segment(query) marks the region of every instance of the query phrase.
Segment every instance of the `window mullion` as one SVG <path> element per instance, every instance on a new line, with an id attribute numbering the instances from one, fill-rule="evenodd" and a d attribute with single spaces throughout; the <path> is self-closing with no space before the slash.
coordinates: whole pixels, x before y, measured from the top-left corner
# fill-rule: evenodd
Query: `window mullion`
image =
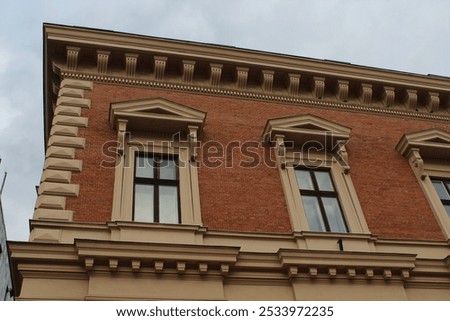
<path id="1" fill-rule="evenodd" d="M 322 200 L 322 197 L 319 193 L 317 196 L 319 204 L 319 205 L 321 212 L 322 218 L 325 225 L 326 231 L 331 231 L 331 230 L 325 210 Z"/>
<path id="2" fill-rule="evenodd" d="M 323 222 L 324 222 L 326 231 L 330 231 L 330 228 L 328 220 L 326 214 L 324 206 L 322 200 L 322 193 L 320 192 L 318 182 L 317 182 L 314 170 L 310 170 L 310 174 L 314 188 L 316 196 L 318 200 L 319 206 L 320 209 Z"/>
<path id="3" fill-rule="evenodd" d="M 159 171 L 160 161 L 159 157 L 154 157 L 154 175 L 155 179 L 154 186 L 154 221 L 159 223 L 160 221 L 159 198 Z"/>

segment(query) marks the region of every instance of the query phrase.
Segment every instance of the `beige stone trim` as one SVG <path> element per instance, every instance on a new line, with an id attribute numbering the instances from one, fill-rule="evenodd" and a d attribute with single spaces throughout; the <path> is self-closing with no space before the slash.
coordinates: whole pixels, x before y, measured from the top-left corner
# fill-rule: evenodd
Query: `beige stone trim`
<path id="1" fill-rule="evenodd" d="M 155 56 L 154 59 L 154 71 L 155 79 L 158 80 L 163 80 L 165 72 L 167 60 L 169 58 L 160 56 Z"/>
<path id="2" fill-rule="evenodd" d="M 147 223 L 127 221 L 115 221 L 104 223 L 63 222 L 52 222 L 32 220 L 31 225 L 32 229 L 38 228 L 51 229 L 62 229 L 60 243 L 72 243 L 78 238 L 88 239 L 160 243 L 195 244 L 230 246 L 239 245 L 244 252 L 275 253 L 281 248 L 286 249 L 306 249 L 332 251 L 339 251 L 338 240 L 342 238 L 344 251 L 395 253 L 409 253 L 425 259 L 441 259 L 450 255 L 450 251 L 447 241 L 433 241 L 381 239 L 367 234 L 347 233 L 312 232 L 308 231 L 289 233 L 255 233 L 212 230 L 196 225 Z"/>
<path id="3" fill-rule="evenodd" d="M 200 201 L 199 196 L 197 170 L 195 162 L 198 131 L 202 128 L 206 114 L 197 110 L 171 102 L 160 98 L 148 100 L 130 101 L 111 104 L 110 125 L 118 130 L 119 151 L 116 161 L 114 191 L 112 215 L 112 220 L 132 220 L 133 207 L 134 173 L 135 156 L 136 152 L 149 152 L 165 154 L 177 154 L 179 159 L 179 179 L 181 218 L 182 224 L 201 224 Z M 179 133 L 187 136 L 178 138 L 182 141 L 174 142 L 171 138 L 166 140 L 154 139 L 153 128 L 157 128 L 157 132 L 172 135 Z M 141 137 L 136 137 L 132 134 L 134 130 L 144 130 L 149 133 Z"/>
<path id="4" fill-rule="evenodd" d="M 71 173 L 70 171 L 52 170 L 44 170 L 41 177 L 41 182 L 47 182 L 66 183 L 70 183 L 71 179 Z"/>
<path id="5" fill-rule="evenodd" d="M 50 135 L 57 135 L 66 136 L 77 137 L 78 135 L 78 127 L 71 126 L 55 125 L 51 128 Z"/>
<path id="6" fill-rule="evenodd" d="M 223 65 L 221 64 L 210 64 L 210 77 L 209 82 L 210 80 L 210 85 L 214 87 L 218 87 L 220 84 L 221 77 Z"/>
<path id="7" fill-rule="evenodd" d="M 41 196 L 41 194 L 47 195 L 68 196 L 72 196 L 77 197 L 79 193 L 79 185 L 77 184 L 60 183 L 48 182 L 42 182 L 39 187 L 38 192 Z"/>
<path id="8" fill-rule="evenodd" d="M 36 209 L 41 208 L 53 209 L 60 210 L 65 210 L 66 198 L 62 196 L 58 196 L 40 195 L 37 199 L 35 207 Z"/>
<path id="9" fill-rule="evenodd" d="M 70 126 L 87 127 L 88 123 L 88 121 L 87 117 L 78 117 L 62 115 L 57 115 L 53 117 L 52 125 L 65 125 Z"/>
<path id="10" fill-rule="evenodd" d="M 382 99 L 383 105 L 386 107 L 390 107 L 394 105 L 395 99 L 395 87 L 389 86 L 383 86 Z"/>
<path id="11" fill-rule="evenodd" d="M 57 100 L 56 106 L 63 105 L 72 106 L 84 108 L 90 108 L 91 104 L 91 100 L 90 99 L 80 98 L 68 96 L 60 96 Z"/>
<path id="12" fill-rule="evenodd" d="M 49 229 L 48 230 L 44 229 L 37 229 L 30 232 L 30 239 L 34 242 L 57 243 L 58 243 L 60 238 L 61 230 Z M 38 255 L 42 255 L 42 253 L 35 253 Z"/>
<path id="13" fill-rule="evenodd" d="M 450 218 L 445 210 L 439 197 L 436 192 L 431 180 L 432 177 L 445 178 L 450 178 L 450 133 L 440 129 L 432 128 L 416 132 L 408 133 L 402 136 L 395 149 L 404 157 L 408 160 L 416 177 L 443 232 L 446 238 L 450 241 Z"/>
<path id="14" fill-rule="evenodd" d="M 137 61 L 139 56 L 138 54 L 130 53 L 126 53 L 125 56 L 126 76 L 129 77 L 134 78 L 136 75 L 136 71 Z"/>
<path id="15" fill-rule="evenodd" d="M 68 147 L 54 146 L 49 146 L 46 152 L 46 156 L 47 158 L 52 157 L 57 158 L 74 159 L 75 155 L 75 148 Z"/>
<path id="16" fill-rule="evenodd" d="M 76 79 L 66 78 L 62 80 L 60 85 L 61 89 L 66 88 L 70 88 L 88 90 L 92 90 L 93 86 L 93 82 L 89 81 L 87 81 Z"/>
<path id="17" fill-rule="evenodd" d="M 386 109 L 358 104 L 354 102 L 345 102 L 345 103 L 330 101 L 309 99 L 306 97 L 295 97 L 278 94 L 268 94 L 223 88 L 219 88 L 203 87 L 199 85 L 186 85 L 175 83 L 151 81 L 152 80 L 142 80 L 123 78 L 115 76 L 110 76 L 106 77 L 90 74 L 61 72 L 62 77 L 76 77 L 76 78 L 108 83 L 147 87 L 190 92 L 201 94 L 225 96 L 229 97 L 249 99 L 253 99 L 298 105 L 312 106 L 318 108 L 330 108 L 334 109 L 376 114 L 396 117 L 448 122 L 450 117 L 445 113 L 440 112 L 440 114 L 419 112 L 411 109 L 404 110 L 403 105 L 397 109 L 387 108 Z"/>
<path id="18" fill-rule="evenodd" d="M 36 209 L 33 215 L 34 219 L 41 219 L 60 220 L 71 221 L 73 217 L 73 211 L 64 210 L 60 210 L 48 209 L 38 208 L 40 209 Z M 58 242 L 60 242 L 60 239 L 58 239 Z"/>
<path id="19" fill-rule="evenodd" d="M 262 91 L 265 93 L 271 93 L 273 88 L 273 86 L 274 76 L 275 72 L 271 70 L 263 70 L 261 71 L 262 79 Z"/>
<path id="20" fill-rule="evenodd" d="M 330 168 L 347 224 L 351 233 L 370 233 L 349 174 L 350 169 L 344 144 L 349 138 L 350 128 L 312 115 L 306 114 L 269 120 L 263 132 L 263 141 L 275 145 L 277 162 L 286 202 L 292 225 L 294 231 L 308 231 L 308 225 L 295 175 L 294 165 L 311 165 Z M 314 152 L 304 154 L 301 148 L 312 141 L 319 144 L 316 149 L 322 153 Z M 293 142 L 297 147 L 291 150 L 286 149 L 285 142 Z"/>
<path id="21" fill-rule="evenodd" d="M 20 299 L 32 299 L 38 297 L 57 299 L 66 292 L 53 283 L 59 280 L 65 284 L 70 281 L 78 288 L 82 285 L 83 291 L 77 292 L 79 299 L 165 299 L 184 298 L 211 299 L 210 292 L 213 283 L 215 299 L 247 299 L 258 300 L 267 298 L 260 292 L 277 294 L 275 299 L 300 300 L 313 299 L 320 296 L 321 300 L 374 299 L 409 299 L 408 292 L 416 299 L 425 300 L 438 289 L 445 298 L 450 296 L 448 289 L 450 272 L 446 264 L 448 256 L 431 259 L 417 258 L 415 253 L 392 252 L 388 253 L 357 251 L 324 251 L 280 248 L 275 251 L 245 251 L 235 246 L 217 246 L 138 242 L 119 242 L 92 240 L 77 240 L 70 244 L 55 244 L 63 230 L 43 228 L 32 232 L 32 239 L 44 242 L 9 242 L 16 284 L 21 284 Z M 77 223 L 52 220 L 47 224 L 72 225 Z M 164 289 L 164 293 L 146 291 L 147 287 Z M 189 292 L 189 296 L 177 297 L 180 290 Z M 412 242 L 410 249 L 415 250 L 421 242 Z M 238 296 L 239 292 L 251 297 Z M 44 284 L 52 284 L 50 289 Z"/>
<path id="22" fill-rule="evenodd" d="M 142 130 L 148 132 L 155 132 L 172 134 L 181 133 L 188 134 L 188 126 L 198 126 L 200 130 L 203 125 L 206 115 L 205 113 L 190 107 L 178 104 L 162 98 L 157 98 L 153 99 L 139 100 L 121 102 L 112 104 L 109 117 L 111 127 L 116 128 L 118 119 L 127 120 L 127 128 L 130 130 Z"/>
<path id="23" fill-rule="evenodd" d="M 294 270 L 306 269 L 310 270 L 309 277 L 316 277 L 319 270 L 325 269 L 328 273 L 328 277 L 335 277 L 340 273 L 345 273 L 347 278 L 355 278 L 357 270 L 364 270 L 364 277 L 371 280 L 375 274 L 382 274 L 384 278 L 391 278 L 393 273 L 397 274 L 406 279 L 409 278 L 409 272 L 415 268 L 416 255 L 412 254 L 404 254 L 351 252 L 325 251 L 303 250 L 291 250 L 279 249 L 278 254 L 281 264 L 285 268 L 295 268 L 291 272 L 291 276 L 299 276 Z M 315 273 L 310 273 L 312 268 Z"/>
<path id="24" fill-rule="evenodd" d="M 349 81 L 343 80 L 337 80 L 336 89 L 336 96 L 339 101 L 346 102 L 348 98 L 349 86 Z"/>
<path id="25" fill-rule="evenodd" d="M 363 83 L 361 85 L 360 94 L 360 98 L 362 103 L 366 105 L 370 105 L 372 101 L 372 86 L 371 84 Z"/>
<path id="26" fill-rule="evenodd" d="M 290 73 L 288 75 L 288 93 L 293 96 L 297 96 L 299 92 L 299 89 L 301 76 L 300 74 Z"/>
<path id="27" fill-rule="evenodd" d="M 44 169 L 63 170 L 65 170 L 75 172 L 81 172 L 82 168 L 82 160 L 73 159 L 51 158 L 50 157 L 45 160 L 44 165 Z"/>
<path id="28" fill-rule="evenodd" d="M 84 98 L 84 90 L 92 88 L 92 83 L 76 80 L 70 80 L 68 79 L 62 82 L 58 94 L 57 106 L 55 110 L 55 114 L 47 143 L 46 158 L 39 188 L 35 211 L 33 217 L 38 220 L 72 220 L 73 211 L 65 211 L 66 197 L 78 197 L 80 186 L 77 184 L 71 184 L 72 172 L 80 172 L 82 169 L 82 160 L 75 160 L 75 148 L 84 148 L 86 142 L 84 137 L 78 137 L 79 131 L 79 127 L 87 127 L 87 118 L 83 117 L 79 117 L 82 108 L 86 108 L 90 107 L 90 100 Z M 60 242 L 61 233 L 60 229 L 57 233 L 51 233 L 45 229 L 36 229 L 32 235 L 32 239 L 40 241 Z"/>
<path id="29" fill-rule="evenodd" d="M 341 205 L 343 209 L 343 214 L 349 227 L 350 233 L 364 233 L 371 234 L 367 224 L 353 184 L 349 175 L 345 173 L 345 169 L 333 158 L 328 160 L 318 153 L 315 157 L 318 161 L 321 158 L 322 166 L 330 168 L 332 177 L 337 189 Z M 286 203 L 287 205 L 294 231 L 308 231 L 309 227 L 304 210 L 298 185 L 296 180 L 295 171 L 293 167 L 289 165 L 283 170 L 280 165 L 281 175 L 281 180 L 285 194 Z M 293 154 L 287 155 L 288 163 L 302 163 L 301 159 L 296 160 Z"/>
<path id="30" fill-rule="evenodd" d="M 62 96 L 78 98 L 83 98 L 84 96 L 84 90 L 75 88 L 65 87 L 67 88 L 61 88 L 58 92 L 58 97 Z"/>
<path id="31" fill-rule="evenodd" d="M 75 244 L 78 254 L 81 259 L 88 258 L 95 258 L 93 262 L 111 258 L 128 261 L 130 263 L 134 260 L 158 262 L 163 262 L 167 263 L 172 262 L 176 263 L 178 262 L 214 265 L 215 264 L 225 264 L 232 265 L 236 263 L 239 251 L 239 247 L 212 246 L 198 245 L 158 244 L 135 242 L 112 242 L 81 240 L 77 240 Z"/>
<path id="32" fill-rule="evenodd" d="M 110 51 L 101 50 L 97 50 L 97 72 L 100 74 L 105 74 L 107 73 L 108 65 L 108 61 L 110 53 Z"/>
<path id="33" fill-rule="evenodd" d="M 418 96 L 417 95 L 417 90 L 409 89 L 407 89 L 406 92 L 405 98 L 405 102 L 407 109 L 411 110 L 415 110 L 417 107 Z"/>
<path id="34" fill-rule="evenodd" d="M 60 105 L 56 107 L 54 113 L 56 115 L 62 115 L 79 117 L 81 114 L 81 107 L 76 107 L 70 106 Z"/>
<path id="35" fill-rule="evenodd" d="M 322 99 L 324 95 L 325 85 L 325 78 L 323 77 L 319 77 L 315 76 L 312 80 L 312 92 L 313 98 L 320 99 Z"/>
<path id="36" fill-rule="evenodd" d="M 78 61 L 78 57 L 80 49 L 79 47 L 69 46 L 66 47 L 67 51 L 67 69 L 70 70 L 75 71 L 77 68 Z"/>
<path id="37" fill-rule="evenodd" d="M 284 139 L 286 142 L 291 141 L 301 145 L 314 140 L 315 141 L 322 144 L 325 147 L 330 147 L 332 151 L 338 141 L 348 141 L 351 128 L 342 125 L 311 114 L 303 114 L 299 115 L 291 116 L 268 120 L 263 132 L 262 136 L 265 142 L 273 142 L 276 135 L 284 135 Z M 311 126 L 318 129 L 310 129 Z"/>
<path id="38" fill-rule="evenodd" d="M 65 64 L 55 63 L 55 72 L 63 79 L 67 77 L 114 83 L 167 89 L 281 102 L 388 115 L 440 121 L 446 121 L 450 118 L 448 111 L 450 107 L 446 102 L 450 96 L 450 84 L 445 77 L 417 75 L 348 64 L 233 48 L 146 37 L 135 38 L 129 35 L 112 32 L 105 34 L 79 28 L 62 28 L 54 26 L 45 26 L 46 42 L 51 48 L 61 46 L 70 39 L 77 46 L 95 48 L 100 51 L 107 50 L 116 55 L 124 55 L 130 52 L 139 52 L 139 57 L 155 59 L 155 67 L 144 65 L 137 65 L 135 78 L 121 77 L 119 72 L 114 75 L 106 75 L 92 67 L 96 63 L 94 57 L 80 56 L 82 73 L 72 70 L 68 70 Z M 265 93 L 260 83 L 261 72 L 265 70 L 273 70 L 285 80 L 291 74 L 297 74 L 312 81 L 313 91 L 309 81 L 299 82 L 299 98 L 295 97 L 296 90 L 293 91 L 292 83 L 288 80 L 283 88 L 282 82 L 276 83 L 270 92 Z M 211 85 L 211 73 L 207 71 L 211 65 L 226 65 L 237 70 L 236 84 L 233 79 L 222 79 L 217 87 Z M 350 83 L 356 88 L 361 88 L 361 92 L 344 89 L 335 94 L 336 89 L 326 90 L 321 94 L 323 86 L 334 86 L 341 81 Z M 57 61 L 62 61 L 67 58 L 56 50 L 47 52 L 57 52 L 51 57 L 45 57 L 47 64 Z M 203 63 L 197 67 L 203 69 L 195 75 L 199 79 L 193 79 L 193 64 L 196 60 Z M 163 71 L 170 67 L 176 74 L 165 75 Z M 377 92 L 381 86 L 382 95 L 372 95 L 371 91 Z M 398 93 L 398 105 L 393 103 Z M 162 63 L 161 67 L 157 67 L 158 62 Z M 387 91 L 382 88 L 394 88 Z M 78 39 L 84 39 L 82 44 Z M 321 78 L 323 82 L 316 83 Z M 347 100 L 345 104 L 340 102 Z"/>
<path id="39" fill-rule="evenodd" d="M 247 88 L 248 76 L 249 68 L 247 67 L 241 67 L 237 66 L 236 69 L 236 85 L 239 90 L 244 90 Z"/>
<path id="40" fill-rule="evenodd" d="M 85 145 L 85 138 L 79 137 L 73 137 L 58 135 L 51 135 L 48 141 L 48 146 L 58 146 L 63 147 L 80 148 L 84 149 Z M 69 129 L 64 129 L 65 131 L 64 133 L 70 132 L 70 131 L 74 132 L 73 130 Z"/>
<path id="41" fill-rule="evenodd" d="M 134 139 L 134 143 L 143 143 L 135 146 L 129 142 L 127 144 L 125 156 L 127 163 L 122 166 L 125 161 L 118 160 L 119 164 L 116 168 L 112 220 L 122 220 L 131 221 L 133 210 L 132 206 L 133 202 L 133 194 L 134 168 L 136 152 L 140 150 L 136 146 L 145 146 L 144 152 L 152 151 L 157 154 L 159 153 L 166 154 L 177 154 L 180 162 L 179 169 L 180 209 L 181 207 L 181 224 L 194 224 L 201 225 L 200 199 L 198 188 L 198 175 L 196 165 L 190 161 L 189 157 L 190 153 L 188 148 L 171 148 L 168 150 L 163 148 L 165 144 L 157 140 L 153 141 L 153 146 L 146 145 L 147 141 L 144 139 L 141 141 Z"/>
<path id="42" fill-rule="evenodd" d="M 440 100 L 439 93 L 435 92 L 428 92 L 428 100 L 427 107 L 430 112 L 438 112 L 439 110 Z"/>
<path id="43" fill-rule="evenodd" d="M 154 54 L 155 50 L 176 56 L 190 57 L 194 60 L 207 57 L 211 60 L 226 60 L 232 63 L 240 62 L 244 64 L 276 67 L 285 70 L 287 65 L 291 70 L 307 70 L 328 75 L 341 75 L 340 79 L 372 79 L 377 83 L 389 82 L 409 87 L 414 83 L 422 87 L 433 85 L 437 87 L 449 88 L 448 82 L 444 77 L 410 74 L 406 73 L 336 62 L 311 59 L 279 54 L 275 54 L 250 50 L 213 45 L 195 43 L 184 41 L 163 39 L 143 36 L 136 36 L 117 32 L 65 26 L 45 25 L 45 41 L 56 43 L 71 40 L 76 44 L 78 39 L 83 39 L 83 44 L 93 46 L 97 48 L 112 48 L 116 50 L 127 51 L 132 50 L 150 54 Z"/>
<path id="44" fill-rule="evenodd" d="M 182 82 L 185 83 L 191 84 L 193 82 L 194 74 L 194 70 L 196 62 L 191 60 L 183 60 L 182 63 Z"/>

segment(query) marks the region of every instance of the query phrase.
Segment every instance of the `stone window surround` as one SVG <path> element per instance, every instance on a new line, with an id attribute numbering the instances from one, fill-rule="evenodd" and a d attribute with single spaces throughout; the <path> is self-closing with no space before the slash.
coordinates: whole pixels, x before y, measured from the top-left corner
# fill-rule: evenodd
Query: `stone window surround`
<path id="1" fill-rule="evenodd" d="M 409 133 L 403 135 L 395 148 L 401 155 L 407 159 L 428 202 L 446 238 L 450 240 L 450 219 L 432 183 L 432 178 L 437 178 L 450 179 L 450 168 L 449 164 L 450 158 L 450 133 L 441 129 L 433 128 L 423 130 Z"/>
<path id="2" fill-rule="evenodd" d="M 181 224 L 202 225 L 200 207 L 197 167 L 195 163 L 195 148 L 197 144 L 197 136 L 203 125 L 206 113 L 159 98 L 146 100 L 132 101 L 111 104 L 110 123 L 112 127 L 117 129 L 118 137 L 118 150 L 116 161 L 112 221 L 132 221 L 134 171 L 136 152 L 173 155 L 177 155 L 179 160 L 179 181 L 181 220 Z M 172 136 L 181 133 L 180 142 L 172 142 Z M 158 124 L 158 134 L 151 131 L 152 124 Z M 186 134 L 186 141 L 181 141 L 184 139 L 183 134 Z M 168 139 L 161 138 L 161 134 Z"/>
<path id="3" fill-rule="evenodd" d="M 338 124 L 310 114 L 305 114 L 268 120 L 263 136 L 264 141 L 275 146 L 276 161 L 279 172 L 293 231 L 298 232 L 310 231 L 304 210 L 294 168 L 299 165 L 306 166 L 317 166 L 320 162 L 320 167 L 329 168 L 338 193 L 344 216 L 349 228 L 349 233 L 370 234 L 350 176 L 350 172 L 345 145 L 349 138 L 350 128 Z M 315 151 L 308 153 L 308 157 L 304 158 L 304 153 L 299 152 L 299 147 L 305 147 L 310 140 L 328 148 L 328 152 Z M 295 148 L 286 148 L 287 142 L 293 142 Z M 316 232 L 319 234 L 324 232 Z"/>

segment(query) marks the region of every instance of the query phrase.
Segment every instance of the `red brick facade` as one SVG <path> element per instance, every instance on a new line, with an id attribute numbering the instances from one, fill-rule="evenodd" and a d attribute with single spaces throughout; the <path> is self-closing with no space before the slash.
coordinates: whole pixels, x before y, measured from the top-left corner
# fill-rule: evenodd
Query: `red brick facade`
<path id="1" fill-rule="evenodd" d="M 450 196 L 450 79 L 249 50 L 74 27 L 44 25 L 44 119 L 46 155 L 28 242 L 8 242 L 16 296 L 20 300 L 315 300 L 450 300 L 450 220 L 446 190 Z M 178 176 L 172 167 L 162 175 L 162 166 L 136 170 L 136 151 L 167 154 L 167 163 L 178 157 Z M 314 156 L 324 168 L 296 170 L 295 164 L 314 165 Z M 172 145 L 168 144 L 176 133 L 183 133 Z M 306 154 L 307 148 L 317 148 L 316 153 Z M 290 141 L 298 149 L 289 149 Z"/>
<path id="2" fill-rule="evenodd" d="M 116 131 L 110 128 L 108 117 L 110 103 L 123 101 L 161 97 L 208 113 L 200 142 L 216 141 L 225 146 L 231 142 L 259 142 L 265 125 L 268 119 L 309 113 L 353 128 L 347 145 L 352 179 L 370 231 L 379 237 L 400 239 L 442 240 L 444 237 L 408 162 L 393 149 L 404 133 L 435 127 L 450 131 L 450 125 L 443 122 L 436 122 L 356 112 L 342 111 L 238 98 L 225 98 L 216 96 L 163 90 L 136 88 L 126 86 L 95 83 L 91 93 L 86 92 L 86 97 L 91 99 L 91 108 L 83 110 L 83 115 L 89 118 L 89 127 L 79 133 L 86 138 L 86 149 L 77 151 L 76 157 L 83 160 L 83 172 L 73 175 L 73 182 L 81 185 L 79 198 L 67 198 L 67 209 L 74 211 L 74 221 L 103 222 L 110 220 L 113 195 L 114 169 L 100 167 L 101 161 L 107 159 L 101 153 L 104 142 L 116 139 Z M 286 233 L 292 232 L 277 168 L 261 165 L 251 168 L 238 167 L 240 160 L 249 160 L 233 149 L 233 168 L 226 168 L 224 158 L 218 158 L 224 162 L 219 168 L 209 168 L 200 161 L 199 178 L 200 197 L 203 223 L 211 229 L 237 231 Z M 261 159 L 270 149 L 266 146 L 256 149 Z"/>

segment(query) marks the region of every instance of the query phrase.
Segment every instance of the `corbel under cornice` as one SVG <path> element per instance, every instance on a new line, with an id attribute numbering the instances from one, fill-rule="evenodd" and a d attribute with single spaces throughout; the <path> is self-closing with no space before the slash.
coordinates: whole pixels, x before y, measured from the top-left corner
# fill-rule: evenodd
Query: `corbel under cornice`
<path id="1" fill-rule="evenodd" d="M 329 61 L 222 46 L 120 33 L 111 31 L 44 24 L 44 94 L 46 131 L 52 116 L 54 96 L 54 87 L 67 78 L 198 93 L 278 102 L 386 115 L 440 121 L 450 121 L 450 79 L 445 77 L 420 75 Z M 153 62 L 149 64 L 137 64 L 140 60 Z M 117 64 L 120 59 L 124 62 L 122 68 Z"/>

